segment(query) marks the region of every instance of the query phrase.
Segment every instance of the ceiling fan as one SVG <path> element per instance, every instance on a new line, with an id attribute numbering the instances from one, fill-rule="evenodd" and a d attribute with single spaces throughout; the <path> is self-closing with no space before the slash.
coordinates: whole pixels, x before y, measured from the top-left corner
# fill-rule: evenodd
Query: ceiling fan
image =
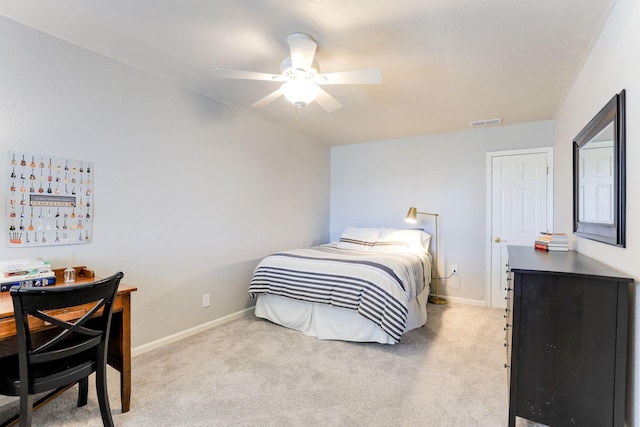
<path id="1" fill-rule="evenodd" d="M 314 59 L 317 43 L 310 35 L 303 33 L 292 33 L 287 38 L 287 42 L 290 48 L 290 56 L 283 60 L 280 67 L 281 74 L 271 74 L 259 72 L 220 68 L 214 68 L 214 76 L 219 78 L 273 81 L 283 83 L 280 88 L 254 103 L 251 107 L 261 107 L 265 106 L 282 96 L 300 109 L 315 100 L 325 111 L 332 112 L 342 107 L 341 103 L 322 89 L 320 85 L 351 84 L 380 84 L 382 80 L 382 70 L 378 68 L 372 68 L 320 74 L 318 63 Z"/>

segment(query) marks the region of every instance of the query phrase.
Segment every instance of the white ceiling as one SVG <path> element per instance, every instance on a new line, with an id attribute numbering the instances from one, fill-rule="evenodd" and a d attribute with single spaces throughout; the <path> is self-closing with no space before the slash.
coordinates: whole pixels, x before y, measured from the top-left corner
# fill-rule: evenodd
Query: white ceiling
<path id="1" fill-rule="evenodd" d="M 501 118 L 504 125 L 552 118 L 595 42 L 615 0 L 53 0 L 1 0 L 0 14 L 69 42 L 171 82 L 199 94 L 303 132 L 331 145 L 415 136 L 470 128 L 470 121 Z M 324 86 L 345 107 L 329 114 L 313 103 L 299 111 L 282 98 L 264 108 L 250 108 L 251 104 L 276 89 L 278 82 L 216 79 L 212 76 L 215 66 L 279 74 L 280 61 L 288 55 L 287 35 L 294 32 L 307 32 L 319 42 L 316 57 L 322 73 L 380 66 L 383 72 L 382 85 Z"/>

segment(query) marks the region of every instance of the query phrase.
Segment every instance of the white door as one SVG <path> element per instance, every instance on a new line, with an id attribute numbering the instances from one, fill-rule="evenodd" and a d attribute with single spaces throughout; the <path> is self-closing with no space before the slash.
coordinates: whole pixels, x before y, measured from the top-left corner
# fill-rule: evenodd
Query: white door
<path id="1" fill-rule="evenodd" d="M 490 260 L 488 259 L 490 275 L 487 300 L 491 307 L 505 307 L 507 268 L 507 245 L 521 245 L 533 247 L 534 243 L 540 232 L 552 231 L 552 187 L 551 176 L 552 148 L 536 150 L 521 150 L 509 152 L 487 153 L 487 166 L 490 171 L 488 189 L 490 201 L 488 201 L 489 212 Z"/>

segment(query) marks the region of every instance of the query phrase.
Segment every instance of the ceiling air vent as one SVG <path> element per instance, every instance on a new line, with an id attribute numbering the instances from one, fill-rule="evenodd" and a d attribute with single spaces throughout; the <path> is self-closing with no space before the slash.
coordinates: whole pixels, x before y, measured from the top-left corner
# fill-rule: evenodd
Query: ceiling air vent
<path id="1" fill-rule="evenodd" d="M 502 119 L 501 118 L 497 118 L 495 119 L 489 119 L 470 122 L 470 126 L 473 127 L 480 127 L 500 124 Z"/>

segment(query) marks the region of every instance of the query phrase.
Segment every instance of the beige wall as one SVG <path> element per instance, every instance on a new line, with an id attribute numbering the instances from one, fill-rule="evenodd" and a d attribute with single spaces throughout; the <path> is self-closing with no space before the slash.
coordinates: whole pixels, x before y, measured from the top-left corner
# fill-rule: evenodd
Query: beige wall
<path id="1" fill-rule="evenodd" d="M 9 165 L 7 153 L 11 150 L 95 161 L 94 194 L 94 240 L 88 245 L 10 248 L 0 243 L 0 260 L 39 256 L 49 257 L 55 267 L 64 266 L 73 251 L 77 251 L 77 263 L 90 266 L 103 276 L 122 270 L 125 274 L 124 281 L 139 288 L 133 297 L 133 346 L 139 346 L 240 311 L 252 304 L 247 294 L 248 283 L 258 259 L 274 251 L 328 241 L 329 171 L 330 149 L 297 133 L 286 130 L 168 84 L 123 65 L 0 17 L 0 165 Z M 211 308 L 200 308 L 203 293 L 211 293 Z M 8 224 L 3 193 L 1 226 Z"/>
<path id="2" fill-rule="evenodd" d="M 334 147 L 331 152 L 331 240 L 339 239 L 341 231 L 348 226 L 407 227 L 404 218 L 409 207 L 415 206 L 418 210 L 439 213 L 440 243 L 439 269 L 441 277 L 448 273 L 452 264 L 458 265 L 459 274 L 440 284 L 440 293 L 464 302 L 485 305 L 487 259 L 485 254 L 489 237 L 486 232 L 486 152 L 529 148 L 550 147 L 553 142 L 553 124 L 550 120 L 532 123 L 477 129 L 411 138 Z M 422 217 L 419 225 L 429 232 L 434 225 Z"/>
<path id="3" fill-rule="evenodd" d="M 626 232 L 627 248 L 620 248 L 580 238 L 573 238 L 572 245 L 574 249 L 586 255 L 597 259 L 618 269 L 640 280 L 640 185 L 640 170 L 637 166 L 640 162 L 640 62 L 637 40 L 640 40 L 640 3 L 636 0 L 618 0 L 600 37 L 557 115 L 555 122 L 554 162 L 555 170 L 555 224 L 561 228 L 570 229 L 572 214 L 572 140 L 589 121 L 616 93 L 626 88 L 627 127 L 626 132 L 627 143 L 626 178 L 627 187 Z M 627 425 L 640 426 L 640 317 L 638 311 L 639 294 L 637 281 L 631 288 L 631 292 L 627 387 Z"/>

